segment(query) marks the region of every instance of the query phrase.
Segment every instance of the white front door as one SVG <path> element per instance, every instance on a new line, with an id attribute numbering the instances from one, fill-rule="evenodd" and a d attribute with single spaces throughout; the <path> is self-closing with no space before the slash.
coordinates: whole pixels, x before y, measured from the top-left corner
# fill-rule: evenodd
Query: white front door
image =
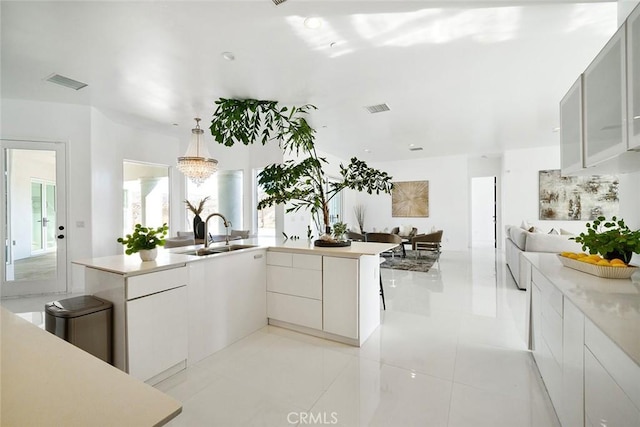
<path id="1" fill-rule="evenodd" d="M 35 294 L 63 292 L 67 289 L 66 201 L 65 196 L 66 183 L 65 178 L 65 143 L 54 142 L 3 140 L 1 154 L 3 169 L 3 184 L 4 196 L 1 203 L 2 227 L 2 239 L 5 243 L 0 297 Z"/>

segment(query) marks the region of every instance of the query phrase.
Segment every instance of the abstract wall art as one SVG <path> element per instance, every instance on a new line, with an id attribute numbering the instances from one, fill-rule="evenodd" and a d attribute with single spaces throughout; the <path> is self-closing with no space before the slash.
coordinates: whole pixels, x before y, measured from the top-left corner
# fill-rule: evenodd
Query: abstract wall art
<path id="1" fill-rule="evenodd" d="M 392 217 L 429 217 L 429 181 L 409 181 L 407 182 L 393 182 L 394 186 L 392 192 Z"/>
<path id="2" fill-rule="evenodd" d="M 539 175 L 539 220 L 592 220 L 600 216 L 610 217 L 618 214 L 619 205 L 618 192 L 618 179 L 614 176 L 604 175 L 582 176 L 562 176 L 559 170 L 540 170 Z"/>

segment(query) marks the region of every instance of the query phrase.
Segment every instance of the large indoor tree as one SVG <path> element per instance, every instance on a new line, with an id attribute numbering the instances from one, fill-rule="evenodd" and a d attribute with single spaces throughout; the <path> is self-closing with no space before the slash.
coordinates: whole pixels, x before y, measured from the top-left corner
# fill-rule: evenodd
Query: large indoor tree
<path id="1" fill-rule="evenodd" d="M 297 107 L 279 106 L 277 101 L 272 101 L 249 99 L 229 99 L 221 98 L 216 101 L 217 108 L 214 113 L 210 130 L 216 141 L 227 146 L 232 146 L 237 143 L 248 145 L 259 141 L 264 145 L 271 141 L 277 142 L 285 154 L 295 154 L 296 159 L 266 166 L 258 175 L 258 182 L 268 196 L 259 201 L 257 208 L 261 209 L 277 204 L 290 204 L 285 212 L 295 212 L 301 209 L 309 209 L 319 226 L 320 215 L 327 235 L 330 231 L 329 212 L 329 201 L 345 188 L 366 192 L 370 194 L 390 193 L 392 189 L 391 177 L 385 172 L 368 167 L 366 163 L 354 157 L 347 166 L 340 165 L 341 179 L 337 182 L 327 182 L 323 166 L 329 162 L 318 154 L 314 143 L 316 131 L 310 126 L 305 118 L 316 107 L 309 104 Z"/>

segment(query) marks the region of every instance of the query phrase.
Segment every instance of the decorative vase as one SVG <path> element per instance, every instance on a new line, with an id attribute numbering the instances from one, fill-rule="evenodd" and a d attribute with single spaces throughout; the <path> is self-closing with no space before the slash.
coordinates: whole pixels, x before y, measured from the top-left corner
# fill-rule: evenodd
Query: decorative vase
<path id="1" fill-rule="evenodd" d="M 142 261 L 144 262 L 149 261 L 153 261 L 156 259 L 157 255 L 157 248 L 153 248 L 155 249 L 143 250 L 139 250 L 139 255 Z"/>
<path id="2" fill-rule="evenodd" d="M 204 239 L 204 223 L 200 216 L 196 214 L 193 219 L 194 240 L 195 239 Z"/>
<path id="3" fill-rule="evenodd" d="M 616 251 L 609 252 L 603 255 L 603 258 L 610 260 L 615 259 L 619 259 L 623 261 L 627 264 L 630 262 L 633 255 L 633 251 L 622 251 L 614 250 Z"/>

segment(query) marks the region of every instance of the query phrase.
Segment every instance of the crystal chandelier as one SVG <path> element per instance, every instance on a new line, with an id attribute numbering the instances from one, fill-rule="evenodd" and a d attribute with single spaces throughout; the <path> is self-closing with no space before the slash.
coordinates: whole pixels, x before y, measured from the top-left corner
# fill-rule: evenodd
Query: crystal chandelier
<path id="1" fill-rule="evenodd" d="M 210 156 L 204 140 L 204 131 L 199 127 L 200 118 L 195 118 L 196 126 L 192 131 L 191 141 L 185 154 L 183 157 L 178 157 L 177 168 L 194 183 L 198 186 L 211 176 L 217 169 L 218 161 Z"/>

